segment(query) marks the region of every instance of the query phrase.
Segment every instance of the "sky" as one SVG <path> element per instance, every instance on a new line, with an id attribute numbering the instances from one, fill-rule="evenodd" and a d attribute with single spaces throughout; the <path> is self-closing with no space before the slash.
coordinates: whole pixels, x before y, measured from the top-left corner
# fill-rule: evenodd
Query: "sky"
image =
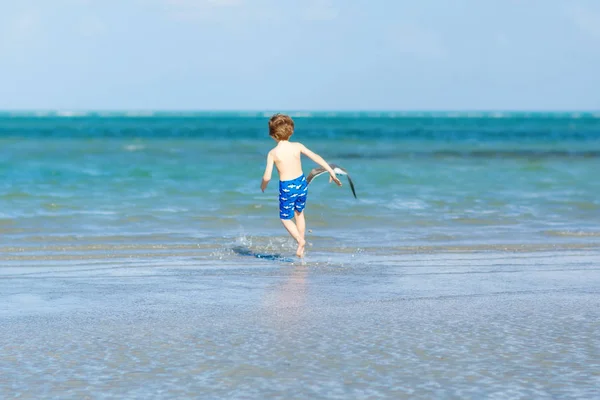
<path id="1" fill-rule="evenodd" d="M 600 0 L 76 0 L 0 0 L 0 109 L 9 110 L 323 110 L 600 110 Z"/>

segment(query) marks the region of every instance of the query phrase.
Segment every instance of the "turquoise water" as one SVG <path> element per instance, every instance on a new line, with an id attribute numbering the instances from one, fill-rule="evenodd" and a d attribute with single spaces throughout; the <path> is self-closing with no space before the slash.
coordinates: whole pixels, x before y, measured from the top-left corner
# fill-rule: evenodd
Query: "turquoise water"
<path id="1" fill-rule="evenodd" d="M 516 246 L 586 247 L 600 245 L 600 180 L 600 114 L 578 113 L 294 113 L 297 139 L 325 158 L 346 168 L 355 182 L 358 199 L 353 199 L 348 184 L 339 189 L 320 177 L 311 184 L 306 213 L 314 252 L 390 251 L 448 247 L 477 248 Z M 259 251 L 275 246 L 291 252 L 292 246 L 278 220 L 276 181 L 262 194 L 259 188 L 267 151 L 274 145 L 267 132 L 268 113 L 119 113 L 46 114 L 6 113 L 0 114 L 0 224 L 3 243 L 0 256 L 6 260 L 48 256 L 72 246 L 70 254 L 90 255 L 93 249 L 113 251 L 127 247 L 131 253 L 163 246 L 167 249 L 213 249 L 205 257 L 217 257 L 239 241 L 253 244 Z M 304 159 L 305 174 L 316 165 Z"/>

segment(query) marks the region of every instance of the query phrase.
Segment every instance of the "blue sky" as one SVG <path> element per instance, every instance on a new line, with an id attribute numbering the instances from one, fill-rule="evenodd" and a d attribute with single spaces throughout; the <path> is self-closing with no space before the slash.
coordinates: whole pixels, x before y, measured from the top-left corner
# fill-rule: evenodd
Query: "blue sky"
<path id="1" fill-rule="evenodd" d="M 0 0 L 0 109 L 219 110 L 531 110 L 600 110 L 600 0 L 155 0 Z"/>

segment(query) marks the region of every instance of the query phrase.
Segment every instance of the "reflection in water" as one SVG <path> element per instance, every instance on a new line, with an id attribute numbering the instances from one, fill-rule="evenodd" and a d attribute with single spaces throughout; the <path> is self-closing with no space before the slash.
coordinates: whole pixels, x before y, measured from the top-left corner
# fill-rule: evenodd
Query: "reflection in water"
<path id="1" fill-rule="evenodd" d="M 279 324 L 287 324 L 298 321 L 303 316 L 306 309 L 307 276 L 308 272 L 308 266 L 303 263 L 294 265 L 288 277 L 271 291 L 266 291 L 264 302 L 264 307 L 267 315 L 269 315 L 269 321 L 280 328 Z"/>

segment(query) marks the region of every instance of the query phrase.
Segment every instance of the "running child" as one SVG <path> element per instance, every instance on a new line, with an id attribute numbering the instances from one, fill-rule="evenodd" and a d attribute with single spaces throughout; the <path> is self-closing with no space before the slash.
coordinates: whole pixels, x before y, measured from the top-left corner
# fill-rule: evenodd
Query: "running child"
<path id="1" fill-rule="evenodd" d="M 297 241 L 298 245 L 296 253 L 297 257 L 303 257 L 306 242 L 305 237 L 306 226 L 304 212 L 307 197 L 308 185 L 302 170 L 301 155 L 304 154 L 329 172 L 331 179 L 339 186 L 343 185 L 329 165 L 322 157 L 307 148 L 299 142 L 289 142 L 290 138 L 294 132 L 294 123 L 291 117 L 281 114 L 276 114 L 269 120 L 269 134 L 278 144 L 267 154 L 267 165 L 262 179 L 261 190 L 264 192 L 272 176 L 273 164 L 277 167 L 279 178 L 279 198 L 280 218 L 284 226 L 292 237 Z M 295 223 L 291 220 L 295 218 Z"/>

